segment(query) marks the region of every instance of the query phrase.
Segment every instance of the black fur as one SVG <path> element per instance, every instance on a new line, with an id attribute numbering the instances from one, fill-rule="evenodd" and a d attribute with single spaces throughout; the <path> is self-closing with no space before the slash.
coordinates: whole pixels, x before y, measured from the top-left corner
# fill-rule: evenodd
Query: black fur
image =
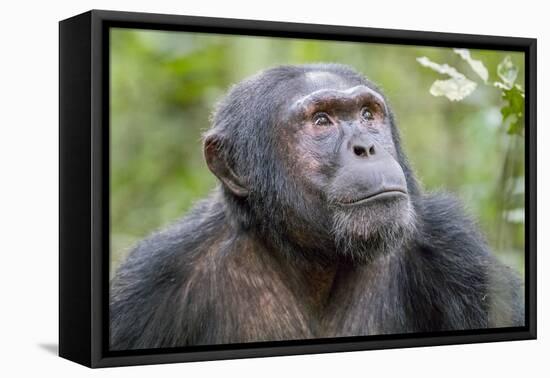
<path id="1" fill-rule="evenodd" d="M 111 285 L 110 316 L 111 349 L 118 350 L 312 338 L 519 326 L 524 322 L 523 287 L 518 277 L 491 255 L 476 227 L 453 198 L 446 195 L 429 195 L 421 192 L 400 146 L 399 135 L 390 112 L 393 142 L 399 162 L 406 176 L 410 200 L 415 212 L 415 233 L 398 247 L 367 262 L 359 262 L 331 252 L 339 247 L 327 230 L 330 226 L 323 211 L 302 198 L 294 178 L 289 173 L 288 161 L 282 158 L 279 134 L 285 99 L 300 89 L 302 76 L 307 72 L 320 71 L 334 73 L 351 86 L 364 85 L 377 90 L 375 86 L 349 68 L 337 65 L 308 65 L 280 67 L 266 71 L 236 86 L 219 106 L 207 137 L 217 135 L 221 152 L 237 175 L 244 177 L 251 190 L 246 197 L 236 196 L 223 184 L 179 222 L 139 243 L 118 271 Z"/>

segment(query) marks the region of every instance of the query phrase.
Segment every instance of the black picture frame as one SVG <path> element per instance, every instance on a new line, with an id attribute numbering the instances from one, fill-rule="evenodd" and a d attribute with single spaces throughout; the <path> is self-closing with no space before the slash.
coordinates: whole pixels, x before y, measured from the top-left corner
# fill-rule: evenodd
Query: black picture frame
<path id="1" fill-rule="evenodd" d="M 93 10 L 59 22 L 59 80 L 60 168 L 59 281 L 59 356 L 90 367 L 99 367 L 255 357 L 362 350 L 532 339 L 536 338 L 536 62 L 536 39 L 336 26 L 138 13 Z M 108 348 L 109 179 L 109 31 L 111 27 L 231 34 L 413 45 L 521 51 L 525 53 L 525 120 L 526 166 L 525 327 L 397 335 L 383 335 L 345 338 L 186 347 L 170 349 L 156 349 L 110 352 Z"/>

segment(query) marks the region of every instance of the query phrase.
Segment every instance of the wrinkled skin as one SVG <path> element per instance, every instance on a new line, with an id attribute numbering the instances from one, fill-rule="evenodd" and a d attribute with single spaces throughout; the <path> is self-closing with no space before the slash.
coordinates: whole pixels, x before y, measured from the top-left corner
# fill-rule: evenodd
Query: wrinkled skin
<path id="1" fill-rule="evenodd" d="M 313 207 L 325 209 L 325 218 L 331 219 L 330 230 L 338 247 L 328 253 L 344 253 L 360 261 L 390 250 L 404 243 L 415 228 L 414 211 L 409 196 L 406 179 L 398 158 L 392 137 L 390 114 L 384 98 L 376 91 L 365 85 L 349 87 L 335 74 L 313 72 L 305 75 L 302 92 L 292 102 L 286 114 L 285 125 L 288 129 L 284 143 L 285 149 L 282 158 L 287 158 L 287 166 L 291 166 L 293 158 L 297 160 L 288 173 L 303 187 L 301 191 Z M 366 242 L 368 247 L 361 247 Z"/>
<path id="2" fill-rule="evenodd" d="M 346 66 L 320 64 L 301 66 L 282 66 L 261 73 L 235 86 L 217 108 L 212 126 L 204 138 L 205 159 L 212 173 L 218 177 L 221 185 L 179 222 L 139 243 L 111 282 L 110 319 L 111 349 L 116 350 L 367 335 L 520 326 L 524 321 L 523 287 L 516 274 L 493 258 L 474 223 L 466 216 L 457 201 L 448 195 L 422 193 L 400 146 L 399 135 L 388 102 L 377 87 Z"/>

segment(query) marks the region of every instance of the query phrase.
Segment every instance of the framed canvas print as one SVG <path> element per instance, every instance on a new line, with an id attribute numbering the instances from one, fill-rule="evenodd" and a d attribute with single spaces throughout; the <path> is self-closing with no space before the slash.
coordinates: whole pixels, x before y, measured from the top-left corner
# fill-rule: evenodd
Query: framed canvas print
<path id="1" fill-rule="evenodd" d="M 103 11 L 94 10 L 60 22 L 60 356 L 91 367 L 98 367 L 528 339 L 536 338 L 536 183 L 535 179 L 536 39 L 407 31 Z"/>

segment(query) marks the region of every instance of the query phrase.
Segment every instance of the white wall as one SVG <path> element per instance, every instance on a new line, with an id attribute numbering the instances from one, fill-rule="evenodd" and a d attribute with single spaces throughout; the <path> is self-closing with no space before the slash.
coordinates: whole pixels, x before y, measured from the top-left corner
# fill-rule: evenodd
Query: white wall
<path id="1" fill-rule="evenodd" d="M 5 377 L 46 375 L 74 377 L 94 375 L 139 377 L 144 376 L 289 376 L 398 376 L 449 377 L 476 376 L 519 377 L 526 373 L 542 377 L 542 371 L 549 373 L 550 332 L 546 320 L 549 303 L 547 298 L 549 278 L 547 253 L 550 241 L 545 236 L 550 221 L 539 215 L 539 341 L 533 341 L 332 354 L 291 357 L 125 368 L 91 371 L 59 358 L 51 352 L 57 342 L 57 314 L 58 150 L 57 107 L 58 21 L 92 8 L 332 24 L 404 29 L 535 37 L 539 39 L 538 79 L 539 189 L 539 214 L 550 212 L 549 200 L 541 195 L 550 192 L 549 175 L 544 166 L 550 159 L 547 104 L 550 84 L 548 74 L 550 29 L 545 1 L 509 1 L 489 2 L 465 0 L 451 2 L 439 1 L 366 1 L 340 0 L 323 4 L 319 1 L 279 0 L 270 3 L 239 0 L 155 1 L 132 0 L 128 1 L 85 0 L 68 2 L 9 1 L 3 2 L 0 39 L 1 58 L 0 85 L 2 96 L 0 115 L 0 218 L 2 225 L 0 272 L 1 287 L 0 331 L 0 374 Z"/>

